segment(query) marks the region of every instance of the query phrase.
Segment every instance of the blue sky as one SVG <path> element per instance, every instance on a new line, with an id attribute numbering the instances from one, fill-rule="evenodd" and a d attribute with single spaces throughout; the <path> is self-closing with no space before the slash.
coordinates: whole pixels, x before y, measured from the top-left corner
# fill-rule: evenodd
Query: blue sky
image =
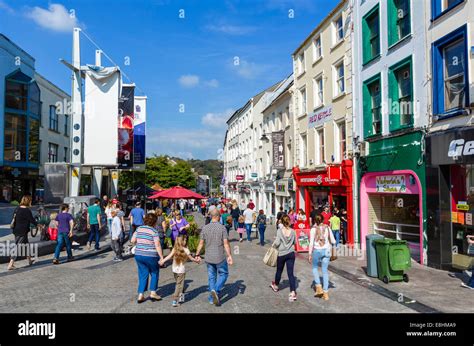
<path id="1" fill-rule="evenodd" d="M 290 74 L 292 69 L 291 54 L 297 47 L 339 1 L 335 0 L 72 0 L 56 1 L 0 0 L 0 31 L 36 58 L 36 70 L 70 94 L 70 73 L 59 61 L 60 57 L 71 61 L 72 27 L 77 24 L 97 43 L 148 97 L 147 126 L 147 154 L 167 154 L 184 158 L 217 159 L 225 134 L 225 122 L 234 110 L 242 106 L 249 98 Z M 82 37 L 82 63 L 94 63 L 94 46 Z M 235 56 L 239 59 L 239 66 L 234 65 Z M 180 112 L 180 105 L 184 105 L 184 112 Z M 290 11 L 295 16 L 289 18 Z"/>

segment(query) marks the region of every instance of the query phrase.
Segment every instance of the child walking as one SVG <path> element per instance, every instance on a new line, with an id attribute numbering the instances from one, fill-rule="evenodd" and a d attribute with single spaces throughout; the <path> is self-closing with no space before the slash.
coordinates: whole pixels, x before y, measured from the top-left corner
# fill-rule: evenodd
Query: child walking
<path id="1" fill-rule="evenodd" d="M 238 219 L 238 226 L 237 231 L 239 234 L 240 239 L 239 242 L 242 242 L 243 240 L 243 235 L 246 230 L 245 229 L 245 217 L 242 215 L 240 215 Z"/>
<path id="2" fill-rule="evenodd" d="M 49 240 L 57 241 L 58 227 L 58 221 L 56 220 L 58 213 L 54 212 L 50 214 L 50 221 L 47 232 L 48 232 Z"/>
<path id="3" fill-rule="evenodd" d="M 173 257 L 172 269 L 176 283 L 175 290 L 173 297 L 172 306 L 177 308 L 178 304 L 184 303 L 184 287 L 185 275 L 186 271 L 185 266 L 187 259 L 189 259 L 194 262 L 198 262 L 195 258 L 191 256 L 190 251 L 186 246 L 184 236 L 177 236 L 174 246 L 169 255 L 163 259 L 158 262 L 161 266 L 167 261 Z"/>
<path id="4" fill-rule="evenodd" d="M 115 209 L 111 211 L 112 220 L 111 227 L 111 246 L 115 253 L 115 257 L 112 261 L 118 262 L 123 260 L 122 255 L 122 246 L 121 242 L 122 236 L 122 222 L 118 214 L 118 210 Z"/>

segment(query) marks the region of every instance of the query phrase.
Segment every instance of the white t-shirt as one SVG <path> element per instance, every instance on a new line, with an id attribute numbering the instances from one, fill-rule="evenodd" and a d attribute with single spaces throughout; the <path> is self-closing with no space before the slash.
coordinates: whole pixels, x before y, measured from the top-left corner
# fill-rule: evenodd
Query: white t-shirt
<path id="1" fill-rule="evenodd" d="M 247 224 L 251 224 L 255 221 L 253 221 L 254 211 L 248 208 L 243 212 L 243 214 L 245 218 L 245 223 Z"/>
<path id="2" fill-rule="evenodd" d="M 120 218 L 117 216 L 116 215 L 113 219 L 112 224 L 111 236 L 112 240 L 116 240 L 119 239 L 120 236 L 122 231 L 122 226 Z"/>
<path id="3" fill-rule="evenodd" d="M 186 272 L 185 269 L 185 262 L 179 265 L 176 263 L 175 259 L 173 259 L 172 268 L 172 272 L 178 274 L 182 274 Z M 190 255 L 190 251 L 188 248 L 184 248 L 185 253 L 188 255 Z"/>

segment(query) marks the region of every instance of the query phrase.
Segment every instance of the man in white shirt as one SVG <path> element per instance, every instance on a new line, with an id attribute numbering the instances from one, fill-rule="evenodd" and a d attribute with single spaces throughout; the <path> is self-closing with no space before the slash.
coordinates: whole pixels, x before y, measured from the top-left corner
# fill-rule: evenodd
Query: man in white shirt
<path id="1" fill-rule="evenodd" d="M 254 223 L 255 213 L 250 207 L 250 204 L 249 204 L 243 213 L 243 215 L 245 218 L 245 226 L 247 234 L 247 241 L 250 242 L 251 240 L 251 236 L 252 224 Z"/>

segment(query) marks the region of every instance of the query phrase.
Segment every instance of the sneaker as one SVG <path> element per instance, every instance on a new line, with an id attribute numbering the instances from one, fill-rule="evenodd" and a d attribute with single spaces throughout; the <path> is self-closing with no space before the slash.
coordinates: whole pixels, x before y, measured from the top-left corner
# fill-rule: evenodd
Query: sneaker
<path id="1" fill-rule="evenodd" d="M 289 300 L 290 302 L 295 301 L 297 300 L 297 296 L 296 293 L 290 293 L 289 296 Z"/>
<path id="2" fill-rule="evenodd" d="M 117 262 L 118 258 L 116 257 L 114 257 L 113 260 L 115 262 Z"/>
<path id="3" fill-rule="evenodd" d="M 220 303 L 218 295 L 216 291 L 212 289 L 211 294 L 213 300 L 213 304 L 216 306 L 220 305 Z"/>
<path id="4" fill-rule="evenodd" d="M 74 257 L 69 257 L 68 259 L 67 257 L 67 262 L 70 262 L 74 260 Z"/>
<path id="5" fill-rule="evenodd" d="M 172 306 L 174 307 L 178 307 L 178 302 L 174 300 L 173 302 L 172 300 Z"/>
<path id="6" fill-rule="evenodd" d="M 462 287 L 470 289 L 474 289 L 474 287 L 472 287 L 464 283 L 462 283 L 461 286 Z"/>
<path id="7" fill-rule="evenodd" d="M 181 293 L 178 300 L 179 303 L 183 303 L 185 302 L 185 298 L 184 293 Z"/>
<path id="8" fill-rule="evenodd" d="M 94 251 L 96 251 L 96 252 L 100 250 L 100 248 L 95 248 Z"/>
<path id="9" fill-rule="evenodd" d="M 72 242 L 72 246 L 79 246 L 80 244 L 78 242 L 74 241 Z"/>
<path id="10" fill-rule="evenodd" d="M 274 292 L 278 292 L 279 291 L 278 284 L 277 286 L 273 280 L 270 286 Z"/>
<path id="11" fill-rule="evenodd" d="M 58 259 L 53 259 L 52 263 L 56 265 L 60 263 Z"/>
<path id="12" fill-rule="evenodd" d="M 243 239 L 240 239 L 239 242 L 243 242 Z"/>

